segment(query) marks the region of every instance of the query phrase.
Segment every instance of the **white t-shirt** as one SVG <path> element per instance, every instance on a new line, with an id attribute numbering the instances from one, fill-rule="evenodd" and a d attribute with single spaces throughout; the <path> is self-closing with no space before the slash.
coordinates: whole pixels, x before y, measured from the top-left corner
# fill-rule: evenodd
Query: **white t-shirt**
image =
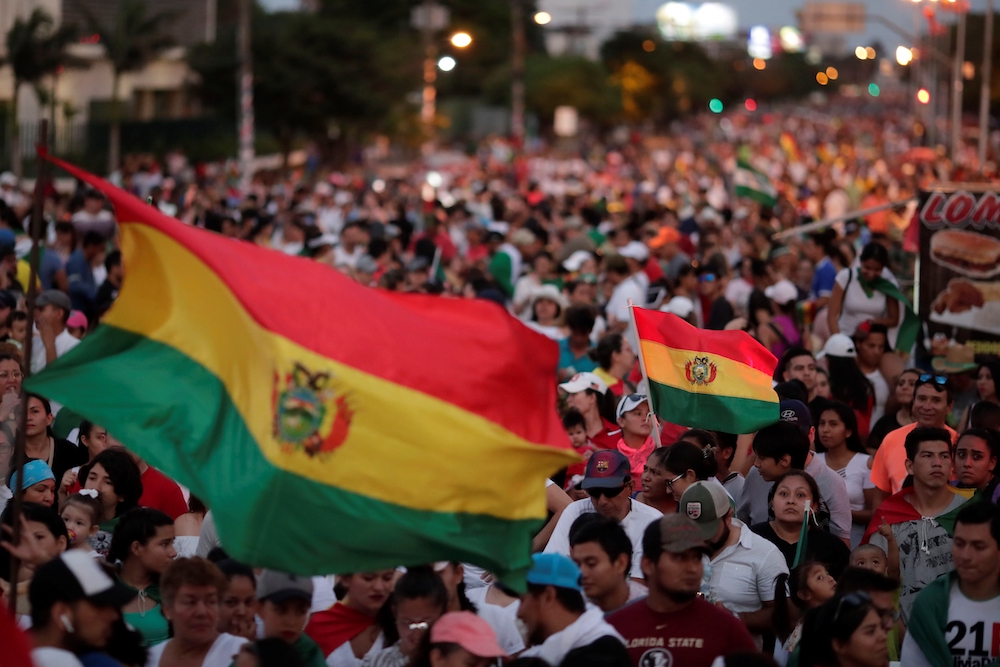
<path id="1" fill-rule="evenodd" d="M 856 453 L 844 468 L 834 471 L 844 479 L 846 487 L 851 510 L 854 511 L 863 510 L 865 506 L 864 490 L 874 488 L 867 463 L 869 457 L 865 454 Z M 851 530 L 851 544 L 852 548 L 856 547 L 860 542 L 867 527 L 860 524 L 853 524 Z M 829 467 L 824 453 L 816 453 L 816 458 Z"/>
<path id="2" fill-rule="evenodd" d="M 875 369 L 872 373 L 865 373 L 865 377 L 872 383 L 875 401 L 871 416 L 870 424 L 873 425 L 884 415 L 885 406 L 890 394 L 890 390 L 889 385 L 879 369 Z"/>
<path id="3" fill-rule="evenodd" d="M 349 640 L 345 642 L 331 653 L 326 660 L 328 667 L 360 667 L 366 658 L 377 655 L 384 647 L 384 635 L 380 632 L 374 643 L 367 653 L 361 659 L 355 656 Z"/>
<path id="4" fill-rule="evenodd" d="M 951 649 L 954 667 L 977 667 L 991 663 L 999 657 L 996 638 L 1000 635 L 1000 597 L 984 601 L 971 601 L 961 593 L 957 581 L 951 585 L 945 638 Z M 931 665 L 911 634 L 907 633 L 901 649 L 900 664 L 910 667 L 941 667 Z"/>
<path id="5" fill-rule="evenodd" d="M 714 602 L 722 602 L 731 612 L 738 613 L 759 611 L 765 602 L 774 600 L 775 580 L 779 575 L 788 573 L 786 562 L 777 547 L 767 540 L 755 534 L 737 518 L 732 520 L 732 529 L 740 529 L 740 539 L 736 544 L 724 549 L 711 560 L 710 599 Z"/>
<path id="6" fill-rule="evenodd" d="M 856 266 L 840 270 L 837 275 L 835 280 L 845 291 L 838 325 L 840 332 L 852 337 L 858 325 L 865 321 L 881 318 L 886 314 L 886 306 L 887 296 L 875 290 L 870 299 L 859 283 Z M 882 277 L 897 285 L 896 279 L 888 269 L 883 269 Z"/>
<path id="7" fill-rule="evenodd" d="M 33 374 L 41 371 L 47 364 L 47 357 L 45 348 L 40 335 L 36 334 L 33 340 L 33 344 L 31 370 Z M 61 357 L 70 350 L 80 343 L 80 340 L 71 335 L 66 328 L 61 333 L 56 336 L 54 341 L 56 350 L 57 358 Z"/>
<path id="8" fill-rule="evenodd" d="M 632 543 L 633 549 L 632 565 L 630 574 L 631 578 L 644 579 L 641 568 L 642 548 L 642 537 L 648 525 L 662 517 L 662 513 L 654 508 L 630 499 L 631 510 L 620 523 Z M 558 553 L 570 557 L 569 531 L 574 522 L 579 516 L 596 511 L 590 498 L 586 498 L 574 502 L 565 508 L 544 550 L 545 553 Z"/>
<path id="9" fill-rule="evenodd" d="M 31 655 L 35 667 L 84 667 L 78 658 L 71 652 L 61 649 L 49 647 L 40 647 L 32 650 Z"/>
<path id="10" fill-rule="evenodd" d="M 202 662 L 202 667 L 228 667 L 233 663 L 234 657 L 242 645 L 247 643 L 247 639 L 222 632 L 214 642 Z M 166 641 L 151 647 L 147 658 L 146 667 L 158 667 L 163 653 L 170 641 Z"/>
<path id="11" fill-rule="evenodd" d="M 473 589 L 466 589 L 466 596 L 476 607 L 478 616 L 487 622 L 496 634 L 499 645 L 510 655 L 521 652 L 525 647 L 524 641 L 518 629 L 516 617 L 520 601 L 517 600 L 505 607 L 489 603 L 485 600 L 490 587 L 480 587 Z"/>
<path id="12" fill-rule="evenodd" d="M 630 322 L 630 315 L 628 307 L 629 299 L 636 306 L 641 307 L 645 305 L 646 294 L 637 280 L 632 276 L 619 283 L 614 289 L 611 296 L 606 305 L 605 311 L 609 319 L 613 318 L 619 322 Z"/>

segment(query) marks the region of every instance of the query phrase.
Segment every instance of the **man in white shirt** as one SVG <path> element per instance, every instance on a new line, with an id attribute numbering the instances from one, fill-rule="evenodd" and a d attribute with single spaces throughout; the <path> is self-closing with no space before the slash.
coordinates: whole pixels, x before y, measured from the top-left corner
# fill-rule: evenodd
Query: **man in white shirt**
<path id="1" fill-rule="evenodd" d="M 785 560 L 774 544 L 755 534 L 734 516 L 730 499 L 721 484 L 698 481 L 688 487 L 681 498 L 679 512 L 697 523 L 707 543 L 710 555 L 710 573 L 706 573 L 709 583 L 708 597 L 711 602 L 720 603 L 744 622 L 751 634 L 758 635 L 771 631 L 775 592 L 775 580 L 779 575 L 789 573 Z"/>
<path id="2" fill-rule="evenodd" d="M 31 365 L 31 373 L 38 373 L 47 365 L 79 344 L 80 340 L 71 335 L 65 327 L 72 309 L 70 298 L 62 291 L 53 289 L 42 292 L 36 300 L 36 324 L 37 330 L 34 336 Z"/>
<path id="3" fill-rule="evenodd" d="M 951 550 L 955 571 L 939 578 L 920 591 L 911 610 L 908 628 L 901 650 L 901 664 L 911 667 L 929 667 L 933 665 L 962 665 L 993 664 L 1000 655 L 996 638 L 1000 632 L 1000 510 L 989 501 L 968 504 L 958 512 Z"/>
<path id="4" fill-rule="evenodd" d="M 545 553 L 557 553 L 569 557 L 571 553 L 570 528 L 580 515 L 590 512 L 594 512 L 613 519 L 620 524 L 632 543 L 631 577 L 639 581 L 644 580 L 641 568 L 642 548 L 642 537 L 647 526 L 661 517 L 662 513 L 647 505 L 635 501 L 631 498 L 634 488 L 628 458 L 616 450 L 603 450 L 593 454 L 589 460 L 581 487 L 590 497 L 572 503 L 565 508 L 544 550 Z"/>
<path id="5" fill-rule="evenodd" d="M 135 597 L 135 593 L 112 580 L 89 554 L 80 550 L 70 550 L 38 568 L 31 582 L 28 595 L 32 611 L 31 637 L 35 647 L 31 655 L 36 667 L 82 667 L 74 651 L 81 650 L 90 651 L 102 649 L 111 638 L 113 625 L 121 616 L 120 609 Z"/>

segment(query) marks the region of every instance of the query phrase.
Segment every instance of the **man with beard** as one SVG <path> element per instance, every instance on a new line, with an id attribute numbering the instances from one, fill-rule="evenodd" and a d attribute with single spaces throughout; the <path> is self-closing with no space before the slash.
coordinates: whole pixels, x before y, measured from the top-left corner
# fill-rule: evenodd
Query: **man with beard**
<path id="1" fill-rule="evenodd" d="M 706 546 L 698 525 L 684 515 L 672 514 L 650 524 L 644 533 L 642 567 L 649 587 L 648 596 L 611 614 L 607 621 L 625 637 L 633 667 L 657 667 L 663 665 L 683 665 L 687 667 L 709 667 L 717 657 L 737 651 L 755 651 L 756 647 L 746 627 L 729 612 L 698 597 L 704 568 L 702 559 Z"/>
<path id="2" fill-rule="evenodd" d="M 698 482 L 688 487 L 681 498 L 679 513 L 694 521 L 700 529 L 702 537 L 707 543 L 711 566 L 708 582 L 707 599 L 738 616 L 755 636 L 770 631 L 775 593 L 775 581 L 779 575 L 788 573 L 785 560 L 774 544 L 755 534 L 734 516 L 730 500 L 721 484 Z"/>
<path id="3" fill-rule="evenodd" d="M 83 666 L 76 656 L 95 650 L 102 650 L 112 637 L 114 624 L 121 618 L 121 608 L 136 595 L 112 580 L 90 555 L 80 550 L 70 550 L 38 568 L 29 588 L 32 622 L 31 637 L 35 647 L 31 654 L 36 667 L 68 667 Z"/>

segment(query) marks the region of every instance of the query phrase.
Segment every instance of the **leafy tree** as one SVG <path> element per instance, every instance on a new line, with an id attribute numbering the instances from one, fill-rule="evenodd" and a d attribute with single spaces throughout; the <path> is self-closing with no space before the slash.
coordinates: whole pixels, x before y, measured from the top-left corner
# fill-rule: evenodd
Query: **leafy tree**
<path id="1" fill-rule="evenodd" d="M 41 98 L 40 88 L 42 80 L 47 76 L 53 74 L 61 67 L 70 63 L 72 59 L 67 53 L 66 47 L 76 39 L 76 31 L 68 25 L 56 28 L 52 16 L 42 8 L 36 8 L 26 20 L 18 18 L 6 35 L 7 57 L 0 61 L 0 65 L 10 64 L 13 74 L 13 87 L 10 119 L 12 123 L 12 160 L 14 173 L 20 177 L 22 170 L 22 159 L 19 126 L 17 115 L 20 87 L 24 84 L 32 84 Z"/>
<path id="2" fill-rule="evenodd" d="M 120 82 L 123 74 L 140 70 L 167 48 L 173 45 L 174 41 L 163 29 L 177 17 L 175 12 L 148 13 L 144 0 L 119 0 L 114 19 L 107 24 L 99 20 L 87 9 L 83 7 L 87 30 L 98 35 L 113 69 L 108 173 L 112 173 L 120 167 Z"/>

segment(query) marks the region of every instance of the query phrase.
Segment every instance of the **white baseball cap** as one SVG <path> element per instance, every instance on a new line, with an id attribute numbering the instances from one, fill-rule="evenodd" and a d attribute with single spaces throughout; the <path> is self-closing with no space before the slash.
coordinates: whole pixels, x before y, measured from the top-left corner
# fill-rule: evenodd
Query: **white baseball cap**
<path id="1" fill-rule="evenodd" d="M 782 279 L 764 290 L 765 295 L 780 305 L 785 305 L 790 302 L 798 300 L 798 291 L 794 284 L 786 279 Z"/>
<path id="2" fill-rule="evenodd" d="M 570 394 L 576 393 L 590 389 L 596 391 L 601 394 L 606 394 L 608 387 L 599 377 L 592 373 L 588 372 L 575 374 L 568 382 L 559 385 L 560 388 Z"/>
<path id="3" fill-rule="evenodd" d="M 841 333 L 837 333 L 830 336 L 820 353 L 816 355 L 817 360 L 827 356 L 853 358 L 857 358 L 857 352 L 853 339 L 845 334 Z"/>
<path id="4" fill-rule="evenodd" d="M 633 240 L 617 250 L 617 254 L 623 257 L 630 258 L 640 262 L 647 261 L 649 254 L 649 249 L 641 242 Z"/>

